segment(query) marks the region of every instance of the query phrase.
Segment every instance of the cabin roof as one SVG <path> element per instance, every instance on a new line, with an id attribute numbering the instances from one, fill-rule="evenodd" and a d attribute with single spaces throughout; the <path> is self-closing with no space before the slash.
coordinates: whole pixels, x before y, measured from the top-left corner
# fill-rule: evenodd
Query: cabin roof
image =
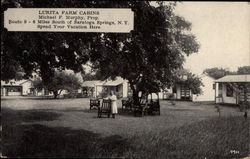
<path id="1" fill-rule="evenodd" d="M 85 81 L 80 85 L 83 87 L 95 87 L 95 85 L 98 85 L 102 83 L 100 80 L 93 80 L 91 81 Z"/>
<path id="2" fill-rule="evenodd" d="M 27 82 L 33 82 L 31 80 L 27 79 L 23 80 L 11 80 L 7 82 L 1 80 L 1 86 L 23 86 L 21 85 Z"/>
<path id="3" fill-rule="evenodd" d="M 217 82 L 250 82 L 250 74 L 248 75 L 228 75 L 214 81 Z"/>
<path id="4" fill-rule="evenodd" d="M 103 86 L 117 86 L 121 84 L 125 81 L 123 78 L 118 77 L 114 80 L 107 80 L 103 81 L 99 80 L 85 81 L 80 85 L 83 87 L 88 87 Z"/>

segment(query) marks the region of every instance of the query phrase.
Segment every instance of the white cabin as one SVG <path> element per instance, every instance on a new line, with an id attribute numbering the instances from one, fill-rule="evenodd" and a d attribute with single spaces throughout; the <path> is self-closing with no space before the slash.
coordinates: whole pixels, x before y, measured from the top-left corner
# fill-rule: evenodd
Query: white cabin
<path id="1" fill-rule="evenodd" d="M 250 103 L 250 75 L 227 75 L 215 81 L 216 88 L 215 91 L 215 101 L 216 103 L 229 104 L 240 104 L 245 98 L 246 97 L 248 102 Z"/>
<path id="2" fill-rule="evenodd" d="M 197 101 L 214 101 L 215 87 L 214 83 L 215 79 L 206 74 L 202 74 L 201 77 L 201 81 L 202 79 L 203 86 L 201 86 L 201 94 L 193 94 L 192 99 L 194 102 Z"/>

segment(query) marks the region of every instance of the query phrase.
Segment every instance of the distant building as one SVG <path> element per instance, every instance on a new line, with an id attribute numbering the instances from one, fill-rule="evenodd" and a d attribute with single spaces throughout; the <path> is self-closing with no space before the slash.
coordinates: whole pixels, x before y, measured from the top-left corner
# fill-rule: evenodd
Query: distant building
<path id="1" fill-rule="evenodd" d="M 201 94 L 193 94 L 192 97 L 192 101 L 214 101 L 215 87 L 214 83 L 215 79 L 206 74 L 202 74 L 201 77 L 202 82 L 204 86 L 201 87 L 201 92 L 202 90 Z"/>
<path id="2" fill-rule="evenodd" d="M 165 99 L 171 99 L 187 101 L 192 101 L 192 91 L 188 86 L 187 81 L 186 83 L 187 77 L 188 76 L 184 75 L 181 77 L 181 81 L 180 81 L 173 86 L 168 88 L 163 92 L 162 93 L 162 98 Z"/>
<path id="3" fill-rule="evenodd" d="M 1 96 L 52 96 L 54 95 L 52 91 L 48 91 L 50 90 L 44 88 L 40 89 L 34 88 L 34 87 L 33 83 L 34 79 L 24 79 L 22 80 L 11 80 L 8 82 L 2 81 L 1 79 Z M 60 90 L 60 95 L 58 95 L 58 98 L 63 97 L 66 95 L 70 94 L 70 91 L 66 90 Z M 76 92 L 76 93 L 81 94 L 82 90 L 80 89 L 79 88 Z"/>
<path id="4" fill-rule="evenodd" d="M 34 90 L 33 84 L 31 80 L 10 80 L 9 82 L 1 81 L 1 96 L 19 96 L 30 95 L 35 93 L 35 88 Z"/>
<path id="5" fill-rule="evenodd" d="M 192 90 L 189 87 L 186 81 L 187 79 L 187 77 L 183 76 L 181 81 L 177 83 L 173 86 L 167 89 L 167 91 L 163 92 L 163 99 L 173 99 L 185 101 L 195 101 L 193 102 L 200 101 L 214 101 L 214 83 L 215 79 L 205 74 L 203 74 L 199 77 L 201 77 L 201 80 L 204 86 L 201 86 L 201 94 L 194 94 Z M 172 95 L 172 97 L 169 96 Z"/>
<path id="6" fill-rule="evenodd" d="M 93 80 L 89 81 L 85 81 L 81 84 L 81 88 L 83 96 L 86 97 L 96 97 L 97 95 L 97 86 L 102 84 L 102 81 L 98 80 Z"/>
<path id="7" fill-rule="evenodd" d="M 104 81 L 98 80 L 88 81 L 84 81 L 81 86 L 82 88 L 82 90 L 83 96 L 88 97 L 98 97 L 102 98 L 106 96 L 113 90 L 118 97 L 119 98 L 127 97 L 129 94 L 129 92 L 128 81 L 120 77 L 117 77 L 116 80 L 112 80 L 108 79 Z"/>
<path id="8" fill-rule="evenodd" d="M 174 93 L 176 99 L 179 100 L 188 101 L 192 101 L 192 91 L 184 81 L 183 83 L 179 83 L 175 85 L 172 89 L 172 93 Z"/>
<path id="9" fill-rule="evenodd" d="M 148 99 L 163 99 L 164 97 L 163 98 L 164 94 L 164 92 L 162 89 L 161 91 L 157 93 L 153 93 L 148 95 Z"/>
<path id="10" fill-rule="evenodd" d="M 250 88 L 246 89 L 245 88 L 250 85 L 250 75 L 227 75 L 215 81 L 215 102 L 218 103 L 235 104 L 239 104 L 244 101 L 245 97 L 250 104 Z"/>
<path id="11" fill-rule="evenodd" d="M 27 79 L 25 80 L 10 80 L 9 82 L 1 81 L 1 96 L 53 96 L 53 93 L 43 88 L 44 89 L 39 90 L 35 88 L 34 89 L 33 82 L 31 79 Z M 68 92 L 65 90 L 64 89 L 61 93 L 61 95 L 65 94 Z"/>

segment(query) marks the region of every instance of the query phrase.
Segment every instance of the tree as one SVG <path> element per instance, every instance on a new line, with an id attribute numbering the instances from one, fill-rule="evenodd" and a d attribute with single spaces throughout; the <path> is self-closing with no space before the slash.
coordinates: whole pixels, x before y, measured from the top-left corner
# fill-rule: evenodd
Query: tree
<path id="1" fill-rule="evenodd" d="M 50 7 L 59 8 L 63 8 L 67 7 L 71 8 L 78 7 L 94 7 L 95 2 L 91 2 L 78 0 L 72 1 L 63 0 L 59 2 L 55 0 L 39 1 L 41 0 L 32 0 L 28 1 L 24 0 L 3 0 L 1 6 L 1 47 L 1 69 L 1 75 L 5 80 L 11 79 L 15 76 L 17 68 L 13 68 L 13 66 L 18 66 L 19 64 L 24 71 L 26 77 L 31 77 L 33 72 L 38 73 L 41 77 L 44 83 L 45 84 L 49 84 L 54 73 L 56 69 L 62 70 L 67 69 L 71 69 L 75 71 L 75 72 L 84 71 L 81 66 L 88 61 L 88 57 L 85 45 L 87 46 L 87 41 L 91 42 L 90 37 L 95 34 L 90 33 L 87 35 L 84 33 L 60 33 L 42 32 L 44 33 L 36 32 L 9 32 L 4 28 L 3 24 L 3 12 L 8 8 L 52 8 Z M 5 71 L 10 70 L 12 71 Z"/>
<path id="2" fill-rule="evenodd" d="M 239 67 L 237 71 L 237 72 L 230 71 L 224 68 L 217 68 L 217 67 L 205 69 L 203 72 L 203 73 L 207 73 L 210 76 L 216 79 L 218 79 L 223 77 L 227 75 L 234 75 L 239 74 L 237 75 L 246 74 L 250 74 L 250 66 L 241 66 L 243 67 Z"/>
<path id="3" fill-rule="evenodd" d="M 83 81 L 98 80 L 103 80 L 103 78 L 99 71 L 98 70 L 94 71 L 96 72 L 84 73 L 81 74 Z"/>
<path id="4" fill-rule="evenodd" d="M 34 87 L 40 90 L 43 88 L 47 89 L 48 91 L 52 91 L 54 95 L 54 98 L 57 98 L 60 94 L 62 90 L 69 90 L 67 91 L 71 92 L 79 88 L 80 87 L 80 83 L 77 77 L 73 74 L 68 74 L 64 72 L 55 72 L 55 73 L 50 83 L 46 85 L 44 85 L 42 80 L 40 79 L 36 79 L 33 84 L 34 84 Z"/>
<path id="5" fill-rule="evenodd" d="M 154 6 L 148 1 L 88 1 L 76 0 L 72 1 L 62 0 L 59 4 L 57 0 L 35 1 L 15 0 L 11 1 L 3 1 L 2 9 L 9 7 L 37 7 L 41 8 L 52 7 L 58 8 L 62 7 L 73 8 L 93 8 L 131 8 L 134 13 L 134 30 L 127 34 L 111 33 L 51 33 L 9 32 L 2 29 L 2 37 L 4 45 L 3 54 L 4 58 L 8 54 L 13 54 L 13 60 L 18 61 L 28 76 L 33 70 L 40 74 L 45 85 L 49 85 L 56 68 L 60 70 L 67 69 L 71 69 L 77 72 L 80 71 L 84 72 L 81 66 L 89 60 L 93 65 L 93 69 L 98 70 L 102 78 L 113 78 L 120 76 L 128 80 L 133 93 L 134 102 L 138 104 L 138 94 L 141 90 L 145 94 L 156 92 L 173 82 L 174 77 L 173 72 L 181 67 L 185 59 L 185 55 L 189 55 L 198 51 L 199 47 L 195 37 L 191 32 L 191 23 L 186 21 L 185 19 L 174 14 L 176 3 L 172 3 L 166 4 L 162 2 L 158 2 L 158 6 Z"/>
<path id="6" fill-rule="evenodd" d="M 24 73 L 22 69 L 19 64 L 15 61 L 10 59 L 5 59 L 4 61 L 1 57 L 1 80 L 5 81 L 9 81 L 11 79 L 20 80 L 27 77 L 24 76 Z"/>
<path id="7" fill-rule="evenodd" d="M 179 84 L 184 84 L 188 86 L 188 88 L 190 88 L 193 94 L 200 94 L 202 93 L 201 86 L 204 86 L 202 82 L 201 78 L 196 75 L 192 73 L 188 70 L 184 69 L 180 69 L 175 72 L 175 76 L 174 85 Z M 183 77 L 185 76 L 186 78 Z"/>
<path id="8" fill-rule="evenodd" d="M 231 72 L 228 70 L 227 69 L 214 67 L 215 68 L 208 68 L 203 71 L 203 73 L 205 73 L 209 75 L 209 76 L 215 78 L 213 79 L 218 79 L 230 74 L 236 74 L 233 72 Z"/>
<path id="9" fill-rule="evenodd" d="M 237 71 L 237 74 L 250 74 L 250 66 L 242 66 L 244 67 L 239 67 Z"/>
<path id="10" fill-rule="evenodd" d="M 198 51 L 199 46 L 195 39 L 194 35 L 190 34 L 191 24 L 182 18 L 173 14 L 174 5 L 160 5 L 159 7 L 155 7 L 146 2 L 136 2 L 131 5 L 132 10 L 135 12 L 135 24 L 134 31 L 130 34 L 126 35 L 110 34 L 103 34 L 96 42 L 102 44 L 94 50 L 91 50 L 90 60 L 103 76 L 115 78 L 116 76 L 120 76 L 128 80 L 130 86 L 133 92 L 133 98 L 136 104 L 139 102 L 138 93 L 141 92 L 146 95 L 150 93 L 159 92 L 161 88 L 165 88 L 169 84 L 173 83 L 173 74 L 174 70 L 179 69 L 182 65 L 184 60 L 184 56 Z"/>

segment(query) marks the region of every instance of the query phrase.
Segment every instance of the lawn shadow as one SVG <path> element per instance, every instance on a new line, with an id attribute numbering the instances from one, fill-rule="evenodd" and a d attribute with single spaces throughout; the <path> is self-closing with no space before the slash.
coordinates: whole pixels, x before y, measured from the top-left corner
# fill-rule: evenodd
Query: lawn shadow
<path id="1" fill-rule="evenodd" d="M 27 113 L 28 114 L 24 117 L 24 121 L 26 122 L 41 121 L 52 121 L 57 119 L 57 118 L 62 115 L 57 114 L 59 113 L 50 112 L 42 111 L 44 112 L 39 111 L 35 111 L 31 112 Z"/>
<path id="2" fill-rule="evenodd" d="M 130 144 L 127 139 L 121 138 L 123 137 L 117 135 L 106 137 L 101 137 L 101 135 L 94 133 L 90 131 L 81 129 L 79 130 L 72 129 L 65 127 L 49 127 L 45 125 L 39 124 L 32 124 L 32 122 L 41 121 L 50 121 L 55 120 L 61 115 L 56 113 L 42 110 L 15 110 L 3 108 L 2 112 L 3 116 L 1 120 L 2 122 L 3 131 L 1 132 L 2 140 L 2 147 L 1 151 L 4 156 L 11 157 L 80 157 L 84 158 L 91 157 L 112 157 L 110 156 L 122 157 L 124 152 L 129 148 Z M 29 124 L 23 124 L 23 122 L 29 122 Z"/>
<path id="3" fill-rule="evenodd" d="M 8 108 L 3 108 L 1 109 L 2 117 L 2 123 L 5 124 L 12 124 L 14 121 L 16 125 L 22 122 L 28 122 L 45 121 L 51 121 L 55 120 L 62 115 L 59 114 L 54 112 L 52 112 L 49 110 L 40 109 L 26 110 L 15 110 Z"/>
<path id="4" fill-rule="evenodd" d="M 83 158 L 99 156 L 100 157 L 106 156 L 107 157 L 113 156 L 122 157 L 123 153 L 129 148 L 129 142 L 125 139 L 120 136 L 116 135 L 103 138 L 99 135 L 95 133 L 85 130 L 73 130 L 69 128 L 61 127 L 55 127 L 51 128 L 43 125 L 36 124 L 34 125 L 18 125 L 14 127 L 10 130 L 6 129 L 3 133 L 3 147 L 2 151 L 3 155 L 10 157 L 83 157 Z"/>

